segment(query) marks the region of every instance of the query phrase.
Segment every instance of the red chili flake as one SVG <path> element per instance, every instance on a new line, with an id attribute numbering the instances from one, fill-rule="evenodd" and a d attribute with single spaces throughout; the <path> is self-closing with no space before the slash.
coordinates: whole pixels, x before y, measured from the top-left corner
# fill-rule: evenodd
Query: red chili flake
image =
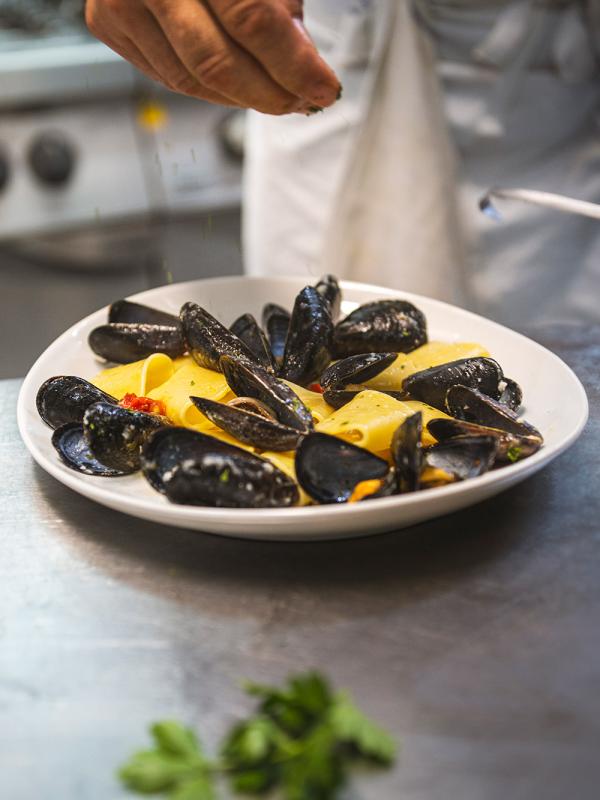
<path id="1" fill-rule="evenodd" d="M 130 410 L 138 411 L 166 416 L 166 409 L 165 405 L 162 401 L 156 400 L 146 397 L 140 397 L 132 393 L 127 393 L 120 402 L 119 405 Z"/>
<path id="2" fill-rule="evenodd" d="M 311 391 L 323 394 L 324 390 L 320 383 L 316 382 L 309 385 L 308 388 Z"/>

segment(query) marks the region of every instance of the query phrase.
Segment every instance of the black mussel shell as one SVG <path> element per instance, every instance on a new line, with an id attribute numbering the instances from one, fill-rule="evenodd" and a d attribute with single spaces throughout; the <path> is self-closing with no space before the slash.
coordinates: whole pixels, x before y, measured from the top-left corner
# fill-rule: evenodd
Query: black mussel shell
<path id="1" fill-rule="evenodd" d="M 522 390 L 518 383 L 511 379 L 504 377 L 504 384 L 498 401 L 509 408 L 516 413 L 518 412 L 521 406 L 523 398 Z"/>
<path id="2" fill-rule="evenodd" d="M 403 381 L 402 389 L 415 399 L 426 403 L 441 410 L 445 410 L 445 400 L 448 389 L 456 385 L 469 386 L 497 399 L 499 392 L 499 384 L 503 377 L 502 370 L 499 364 L 492 359 L 483 357 L 475 357 L 462 359 L 426 369 L 412 374 Z"/>
<path id="3" fill-rule="evenodd" d="M 269 343 L 263 331 L 258 324 L 255 318 L 251 314 L 246 313 L 236 319 L 230 327 L 230 329 L 249 349 L 253 354 L 257 362 L 266 369 L 272 372 L 276 371 L 277 366 L 272 354 Z"/>
<path id="4" fill-rule="evenodd" d="M 112 303 L 109 308 L 108 323 L 142 323 L 160 325 L 166 325 L 172 327 L 177 327 L 180 325 L 178 316 L 165 312 L 137 303 L 122 299 Z"/>
<path id="5" fill-rule="evenodd" d="M 458 438 L 450 439 L 442 443 L 431 446 L 424 451 L 426 465 L 442 470 L 452 475 L 456 480 L 464 480 L 478 476 L 488 471 L 494 465 L 497 449 L 497 439 L 492 436 L 463 436 Z"/>
<path id="6" fill-rule="evenodd" d="M 273 303 L 269 303 L 264 306 L 262 313 L 262 324 L 267 334 L 272 354 L 278 365 L 283 359 L 291 315 L 285 308 Z"/>
<path id="7" fill-rule="evenodd" d="M 343 387 L 347 384 L 358 384 L 371 379 L 379 374 L 397 359 L 397 353 L 364 353 L 341 359 L 330 366 L 321 374 L 320 383 L 323 389 Z"/>
<path id="8" fill-rule="evenodd" d="M 448 390 L 446 397 L 446 408 L 449 414 L 455 418 L 502 430 L 519 435 L 537 437 L 542 442 L 543 438 L 540 432 L 529 423 L 518 418 L 517 414 L 505 405 L 474 389 L 463 386 L 454 386 Z"/>
<path id="9" fill-rule="evenodd" d="M 257 362 L 256 357 L 246 344 L 208 312 L 196 303 L 188 302 L 182 306 L 180 315 L 185 341 L 189 351 L 193 358 L 199 366 L 221 372 L 219 361 L 220 357 L 224 355 L 229 356 L 237 360 L 252 364 Z"/>
<path id="10" fill-rule="evenodd" d="M 142 468 L 145 476 L 154 488 L 165 494 L 170 501 L 175 503 L 219 507 L 244 508 L 274 508 L 294 505 L 299 499 L 298 489 L 294 481 L 271 463 L 242 449 L 225 443 L 213 437 L 184 428 L 169 428 L 156 432 L 142 449 Z"/>
<path id="11" fill-rule="evenodd" d="M 274 413 L 279 421 L 283 424 L 305 433 L 314 427 L 312 416 L 309 410 L 291 388 L 258 365 L 248 365 L 227 356 L 223 356 L 219 364 L 229 386 L 236 395 L 246 397 L 253 397 L 265 403 Z"/>
<path id="12" fill-rule="evenodd" d="M 86 409 L 93 403 L 100 401 L 117 404 L 117 399 L 99 389 L 84 379 L 76 376 L 55 376 L 44 382 L 37 392 L 36 405 L 38 412 L 45 423 L 55 429 L 69 423 L 81 423 Z"/>
<path id="13" fill-rule="evenodd" d="M 263 450 L 286 451 L 295 449 L 304 434 L 297 429 L 292 428 L 277 421 L 268 419 L 258 414 L 207 399 L 192 396 L 191 399 L 199 410 L 217 426 L 230 434 L 243 443 L 257 447 Z"/>
<path id="14" fill-rule="evenodd" d="M 367 352 L 409 352 L 427 342 L 427 329 L 425 315 L 408 301 L 396 300 L 381 300 L 361 306 L 336 325 L 333 338 L 334 356 L 340 358 Z"/>
<path id="15" fill-rule="evenodd" d="M 385 478 L 389 471 L 389 465 L 385 461 L 366 450 L 344 441 L 340 438 L 321 433 L 311 433 L 302 440 L 296 452 L 295 465 L 298 482 L 311 498 L 320 503 L 326 504 L 347 502 L 356 486 L 363 481 L 368 480 Z"/>
<path id="16" fill-rule="evenodd" d="M 297 295 L 290 322 L 283 360 L 280 371 L 281 377 L 299 385 L 306 386 L 317 379 L 331 360 L 333 327 L 329 304 L 313 286 L 307 286 Z"/>
<path id="17" fill-rule="evenodd" d="M 513 463 L 528 457 L 540 449 L 542 441 L 538 436 L 530 435 L 521 435 L 463 420 L 439 418 L 431 420 L 427 426 L 428 430 L 437 441 L 442 442 L 459 437 L 470 436 L 490 436 L 496 438 L 497 444 L 496 463 Z"/>
<path id="18" fill-rule="evenodd" d="M 400 493 L 418 491 L 421 473 L 424 461 L 421 441 L 422 433 L 422 412 L 416 412 L 402 422 L 393 434 L 390 450 L 395 467 L 398 489 Z"/>
<path id="19" fill-rule="evenodd" d="M 80 423 L 68 423 L 54 430 L 51 442 L 65 465 L 75 471 L 88 475 L 104 477 L 116 477 L 127 474 L 119 470 L 111 468 L 99 462 L 90 450 L 89 446 L 84 436 L 83 427 Z"/>
<path id="20" fill-rule="evenodd" d="M 88 338 L 89 345 L 93 352 L 108 361 L 119 363 L 128 363 L 145 358 L 155 353 L 163 353 L 173 358 L 183 355 L 185 348 L 180 326 L 172 326 L 143 323 L 110 323 L 98 327 L 92 330 Z"/>
<path id="21" fill-rule="evenodd" d="M 334 408 L 338 409 L 350 402 L 361 392 L 371 388 L 367 386 L 358 384 L 348 384 L 340 388 L 334 388 L 326 389 L 323 393 L 323 397 L 326 402 Z M 385 390 L 376 390 L 382 393 L 399 400 L 406 400 L 406 395 L 403 391 Z"/>
<path id="22" fill-rule="evenodd" d="M 84 437 L 92 454 L 104 465 L 124 473 L 131 473 L 140 469 L 140 448 L 153 432 L 171 423 L 167 419 L 159 415 L 136 411 L 103 402 L 92 404 L 86 411 L 83 420 Z"/>
<path id="23" fill-rule="evenodd" d="M 323 298 L 328 304 L 332 319 L 335 323 L 340 313 L 342 293 L 338 282 L 335 276 L 329 274 L 322 277 L 315 286 L 316 289 Z"/>

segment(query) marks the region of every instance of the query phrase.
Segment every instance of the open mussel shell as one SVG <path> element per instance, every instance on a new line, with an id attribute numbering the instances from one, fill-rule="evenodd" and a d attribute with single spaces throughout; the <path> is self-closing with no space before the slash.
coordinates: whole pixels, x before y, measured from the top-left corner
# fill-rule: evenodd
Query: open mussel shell
<path id="1" fill-rule="evenodd" d="M 143 323 L 175 327 L 179 327 L 179 318 L 175 315 L 152 308 L 145 305 L 122 299 L 112 303 L 109 308 L 108 319 L 108 323 Z"/>
<path id="2" fill-rule="evenodd" d="M 229 386 L 236 395 L 246 397 L 252 397 L 258 399 L 271 409 L 280 423 L 305 433 L 314 427 L 312 416 L 309 410 L 291 388 L 258 365 L 248 365 L 227 356 L 222 356 L 220 363 L 220 367 Z"/>
<path id="3" fill-rule="evenodd" d="M 58 453 L 63 463 L 72 470 L 88 475 L 103 477 L 118 477 L 127 473 L 107 466 L 99 461 L 91 451 L 89 445 L 84 436 L 83 426 L 79 423 L 68 423 L 54 430 L 51 442 Z"/>
<path id="4" fill-rule="evenodd" d="M 339 316 L 340 312 L 342 295 L 339 284 L 335 276 L 328 274 L 321 278 L 315 286 L 316 289 L 326 302 L 327 302 L 332 320 L 335 322 Z"/>
<path id="5" fill-rule="evenodd" d="M 321 433 L 311 433 L 302 440 L 296 452 L 295 465 L 298 482 L 311 498 L 320 503 L 327 504 L 348 502 L 356 486 L 364 481 L 385 479 L 390 469 L 387 462 L 364 449 L 349 443 L 337 437 Z"/>
<path id="6" fill-rule="evenodd" d="M 458 438 L 450 439 L 442 443 L 431 446 L 424 451 L 426 466 L 440 470 L 452 476 L 457 480 L 464 480 L 478 476 L 488 471 L 494 465 L 497 449 L 497 439 L 492 436 L 463 436 Z"/>
<path id="7" fill-rule="evenodd" d="M 99 462 L 123 473 L 131 473 L 140 469 L 140 448 L 153 432 L 170 424 L 169 420 L 159 415 L 136 411 L 99 401 L 87 408 L 83 418 L 83 426 L 84 436 L 90 451 Z"/>
<path id="8" fill-rule="evenodd" d="M 427 329 L 425 315 L 410 302 L 399 300 L 382 300 L 362 305 L 336 325 L 333 338 L 334 357 L 339 358 L 367 352 L 409 352 L 427 342 Z"/>
<path id="9" fill-rule="evenodd" d="M 423 467 L 424 460 L 421 442 L 422 432 L 422 412 L 416 412 L 402 422 L 393 435 L 390 449 L 395 468 L 398 491 L 401 493 L 417 491 L 419 487 L 421 471 Z"/>
<path id="10" fill-rule="evenodd" d="M 523 398 L 522 390 L 518 383 L 511 379 L 504 377 L 504 385 L 501 391 L 500 397 L 498 398 L 500 403 L 506 406 L 516 413 L 518 412 L 521 406 Z"/>
<path id="11" fill-rule="evenodd" d="M 516 413 L 505 405 L 474 389 L 463 386 L 454 386 L 448 390 L 446 397 L 446 408 L 449 414 L 455 418 L 502 430 L 519 435 L 537 437 L 541 444 L 543 440 L 541 433 L 531 424 L 519 418 Z"/>
<path id="12" fill-rule="evenodd" d="M 299 491 L 294 481 L 270 462 L 237 447 L 225 443 L 211 436 L 184 428 L 166 428 L 154 434 L 142 450 L 142 468 L 145 476 L 154 488 L 166 495 L 171 502 L 192 505 L 239 508 L 274 508 L 294 505 L 299 500 Z"/>
<path id="13" fill-rule="evenodd" d="M 229 356 L 245 363 L 256 363 L 256 358 L 252 351 L 231 331 L 223 325 L 207 311 L 196 303 L 188 302 L 182 306 L 180 317 L 185 341 L 188 349 L 194 360 L 199 366 L 216 371 L 221 371 L 219 360 L 223 355 Z"/>
<path id="14" fill-rule="evenodd" d="M 277 364 L 280 364 L 283 359 L 291 315 L 285 308 L 273 303 L 267 303 L 264 307 L 262 313 L 262 324 L 268 338 L 272 354 Z"/>
<path id="15" fill-rule="evenodd" d="M 442 442 L 464 436 L 490 436 L 496 438 L 497 445 L 496 463 L 513 463 L 528 457 L 540 449 L 542 442 L 539 437 L 532 435 L 520 435 L 487 426 L 456 419 L 439 418 L 431 420 L 427 426 L 428 430 L 437 441 Z"/>
<path id="16" fill-rule="evenodd" d="M 145 323 L 110 323 L 94 328 L 89 335 L 88 343 L 93 352 L 102 358 L 115 363 L 128 363 L 143 359 L 155 353 L 162 353 L 174 358 L 181 356 L 185 351 L 185 346 L 180 326 L 160 325 Z"/>
<path id="17" fill-rule="evenodd" d="M 36 406 L 41 418 L 46 424 L 55 429 L 69 423 L 81 423 L 86 409 L 93 403 L 100 401 L 117 404 L 117 399 L 99 389 L 84 379 L 76 376 L 56 376 L 45 381 L 39 389 L 36 398 Z"/>
<path id="18" fill-rule="evenodd" d="M 283 359 L 280 370 L 280 376 L 298 385 L 306 386 L 317 379 L 331 360 L 333 327 L 329 304 L 313 286 L 307 286 L 297 295 L 290 321 Z"/>
<path id="19" fill-rule="evenodd" d="M 255 318 L 251 314 L 247 313 L 237 318 L 230 327 L 231 332 L 235 334 L 249 349 L 253 354 L 257 362 L 266 369 L 272 372 L 276 372 L 277 366 L 271 351 L 269 343 L 263 331 L 258 324 Z"/>
<path id="20" fill-rule="evenodd" d="M 245 410 L 211 400 L 192 396 L 191 399 L 199 410 L 215 425 L 224 430 L 243 443 L 265 450 L 276 451 L 286 451 L 295 449 L 304 434 L 297 429 L 292 428 L 277 421 Z"/>
<path id="21" fill-rule="evenodd" d="M 468 386 L 495 398 L 499 397 L 499 384 L 503 377 L 502 369 L 498 363 L 492 359 L 483 357 L 461 359 L 413 373 L 402 382 L 402 389 L 415 399 L 441 410 L 446 410 L 445 402 L 448 389 L 456 385 Z"/>
<path id="22" fill-rule="evenodd" d="M 358 384 L 374 378 L 396 360 L 397 353 L 363 353 L 347 357 L 334 363 L 323 372 L 320 379 L 320 383 L 323 389 L 343 387 L 347 384 Z"/>

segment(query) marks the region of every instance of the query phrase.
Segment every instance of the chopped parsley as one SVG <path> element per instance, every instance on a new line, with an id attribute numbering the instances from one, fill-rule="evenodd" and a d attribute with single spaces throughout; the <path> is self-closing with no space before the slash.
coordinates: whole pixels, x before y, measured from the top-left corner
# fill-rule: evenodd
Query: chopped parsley
<path id="1" fill-rule="evenodd" d="M 222 483 L 226 483 L 229 481 L 230 475 L 230 471 L 229 467 L 225 467 L 221 472 L 219 475 L 219 481 Z"/>
<path id="2" fill-rule="evenodd" d="M 507 457 L 512 464 L 519 460 L 522 454 L 522 448 L 518 446 L 513 446 L 508 449 L 507 453 Z"/>

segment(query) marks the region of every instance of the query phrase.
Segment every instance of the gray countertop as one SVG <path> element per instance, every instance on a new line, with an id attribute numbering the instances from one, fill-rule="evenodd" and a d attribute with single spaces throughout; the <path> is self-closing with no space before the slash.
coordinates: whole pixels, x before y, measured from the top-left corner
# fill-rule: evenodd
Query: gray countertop
<path id="1" fill-rule="evenodd" d="M 598 485 L 600 442 L 600 329 L 563 327 L 540 329 L 533 336 L 559 353 L 578 373 L 590 396 L 591 419 L 580 441 L 544 471 L 503 495 L 460 513 L 404 531 L 346 542 L 287 544 L 231 540 L 149 524 L 102 508 L 66 489 L 33 464 L 19 438 L 14 414 L 19 381 L 0 382 L 2 497 L 0 583 L 0 759 L 3 799 L 101 800 L 127 797 L 114 778 L 114 768 L 145 741 L 149 721 L 174 716 L 198 727 L 209 749 L 246 704 L 237 685 L 242 677 L 278 682 L 290 671 L 318 667 L 354 694 L 360 706 L 396 734 L 403 746 L 397 768 L 355 782 L 356 796 L 368 800 L 596 800 L 600 781 L 600 505 Z"/>

